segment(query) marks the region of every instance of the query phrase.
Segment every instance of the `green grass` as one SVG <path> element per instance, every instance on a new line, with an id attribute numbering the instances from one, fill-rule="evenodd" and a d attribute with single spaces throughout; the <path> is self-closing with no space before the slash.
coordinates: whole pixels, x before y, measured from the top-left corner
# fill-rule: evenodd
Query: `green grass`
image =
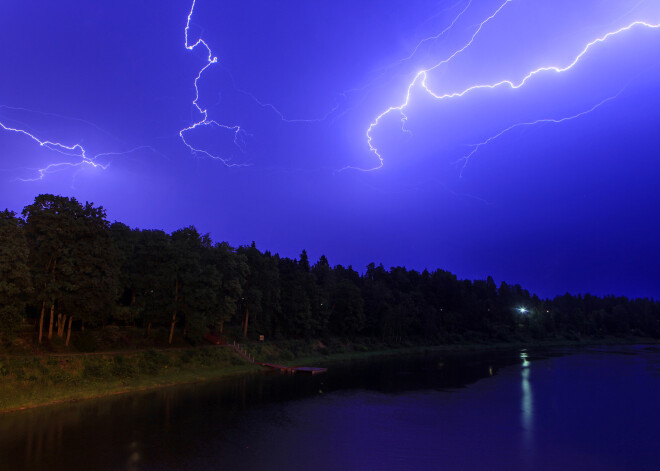
<path id="1" fill-rule="evenodd" d="M 259 367 L 245 361 L 229 347 L 202 346 L 193 348 L 162 350 L 153 349 L 131 352 L 82 355 L 0 355 L 0 412 L 33 407 L 54 403 L 106 396 L 172 385 L 217 379 L 225 376 L 260 372 Z M 630 338 L 608 338 L 573 340 L 561 339 L 492 343 L 470 343 L 435 345 L 415 345 L 410 341 L 393 344 L 372 339 L 356 339 L 349 341 L 336 339 L 294 340 L 275 342 L 253 342 L 242 346 L 260 362 L 276 363 L 291 366 L 326 366 L 335 362 L 380 356 L 436 352 L 492 351 L 512 348 L 601 344 L 626 344 L 659 343 L 654 339 Z"/>
<path id="2" fill-rule="evenodd" d="M 208 380 L 230 375 L 259 371 L 258 367 L 244 361 L 238 357 L 229 348 L 202 347 L 190 350 L 166 351 L 150 350 L 138 353 L 79 356 L 42 356 L 0 357 L 0 411 L 5 411 L 32 407 L 41 405 L 123 393 L 168 385 Z"/>

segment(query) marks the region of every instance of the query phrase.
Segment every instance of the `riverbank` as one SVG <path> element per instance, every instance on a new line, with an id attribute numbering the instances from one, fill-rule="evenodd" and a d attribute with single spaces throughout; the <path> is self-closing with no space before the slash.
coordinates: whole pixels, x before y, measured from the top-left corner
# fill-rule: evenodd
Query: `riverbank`
<path id="1" fill-rule="evenodd" d="M 115 395 L 180 384 L 212 380 L 232 375 L 260 372 L 260 367 L 244 361 L 229 348 L 209 347 L 200 347 L 188 349 L 158 350 L 124 353 L 106 353 L 63 355 L 13 356 L 0 357 L 0 413 L 54 404 Z"/>
<path id="2" fill-rule="evenodd" d="M 660 344 L 660 339 L 637 337 L 622 338 L 614 337 L 606 337 L 608 338 L 571 340 L 561 339 L 510 342 L 494 343 L 476 343 L 458 344 L 405 346 L 398 348 L 390 348 L 371 350 L 352 351 L 325 355 L 312 355 L 304 356 L 282 363 L 288 366 L 310 366 L 315 365 L 330 366 L 334 363 L 346 361 L 366 359 L 374 357 L 408 355 L 430 353 L 436 353 L 457 354 L 462 353 L 496 351 L 529 348 L 529 349 L 567 347 L 574 347 L 604 345 L 610 346 L 623 345 Z"/>
<path id="3" fill-rule="evenodd" d="M 259 373 L 262 368 L 245 360 L 230 347 L 205 346 L 196 348 L 129 352 L 68 355 L 0 356 L 0 413 L 54 404 L 128 393 L 181 384 L 215 380 L 228 376 Z M 429 353 L 452 353 L 544 347 L 660 343 L 657 339 L 635 338 L 616 338 L 568 340 L 560 339 L 506 343 L 483 343 L 432 345 L 392 345 L 366 339 L 361 341 L 343 342 L 338 340 L 284 341 L 273 343 L 251 343 L 241 346 L 259 362 L 269 362 L 292 366 L 327 366 L 337 362 L 381 356 Z"/>

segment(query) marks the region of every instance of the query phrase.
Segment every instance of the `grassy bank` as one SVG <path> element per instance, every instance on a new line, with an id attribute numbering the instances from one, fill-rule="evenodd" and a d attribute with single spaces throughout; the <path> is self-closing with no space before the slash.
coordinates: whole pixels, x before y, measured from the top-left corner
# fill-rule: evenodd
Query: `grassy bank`
<path id="1" fill-rule="evenodd" d="M 192 349 L 165 351 L 151 350 L 135 353 L 58 356 L 0 356 L 0 412 L 33 407 L 48 404 L 116 394 L 163 386 L 215 379 L 223 376 L 258 371 L 258 367 L 244 361 L 229 348 L 201 347 Z"/>
<path id="2" fill-rule="evenodd" d="M 0 355 L 0 412 L 28 408 L 43 405 L 125 393 L 170 385 L 218 379 L 225 376 L 258 372 L 261 368 L 247 362 L 228 347 L 203 346 L 194 348 L 162 350 L 153 349 L 134 352 L 63 355 Z M 294 340 L 274 342 L 253 342 L 242 346 L 256 361 L 292 365 L 327 365 L 335 362 L 380 356 L 436 352 L 451 353 L 510 349 L 605 344 L 609 345 L 626 344 L 659 343 L 657 339 L 611 337 L 598 339 L 558 339 L 496 343 L 467 343 L 438 345 L 408 342 L 389 343 L 370 339 L 356 339 L 349 341 L 334 339 L 312 340 Z"/>

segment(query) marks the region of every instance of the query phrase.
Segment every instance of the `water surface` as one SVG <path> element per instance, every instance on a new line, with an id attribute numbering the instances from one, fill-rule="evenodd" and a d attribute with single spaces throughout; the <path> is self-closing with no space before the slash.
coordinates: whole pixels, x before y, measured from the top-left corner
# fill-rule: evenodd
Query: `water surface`
<path id="1" fill-rule="evenodd" d="M 17 470 L 344 470 L 655 470 L 660 468 L 660 350 L 655 345 L 446 355 L 434 354 L 351 362 L 331 366 L 327 374 L 315 376 L 258 375 L 0 415 L 0 469 Z"/>

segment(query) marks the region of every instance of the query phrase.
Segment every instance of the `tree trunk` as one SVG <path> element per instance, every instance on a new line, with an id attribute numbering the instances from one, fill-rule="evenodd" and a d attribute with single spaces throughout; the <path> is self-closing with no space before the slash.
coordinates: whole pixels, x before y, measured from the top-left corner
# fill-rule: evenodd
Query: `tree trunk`
<path id="1" fill-rule="evenodd" d="M 67 316 L 60 313 L 59 313 L 57 317 L 57 333 L 58 337 L 62 338 L 64 336 L 64 332 L 66 327 L 66 320 Z"/>
<path id="2" fill-rule="evenodd" d="M 84 332 L 85 330 L 84 321 L 81 321 L 81 332 Z"/>
<path id="3" fill-rule="evenodd" d="M 150 335 L 152 324 L 152 322 L 148 322 L 146 331 L 145 336 L 145 337 L 149 337 Z"/>
<path id="4" fill-rule="evenodd" d="M 69 347 L 69 342 L 71 333 L 72 317 L 70 316 L 69 318 L 68 329 L 65 344 L 65 346 Z"/>
<path id="5" fill-rule="evenodd" d="M 249 316 L 249 311 L 247 307 L 246 308 L 246 312 L 244 324 L 244 337 L 248 338 L 247 337 L 248 324 Z"/>
<path id="6" fill-rule="evenodd" d="M 62 319 L 61 332 L 58 336 L 63 337 L 66 324 L 67 316 L 68 315 L 62 315 Z M 69 318 L 70 320 L 70 317 Z"/>
<path id="7" fill-rule="evenodd" d="M 174 304 L 175 302 L 174 312 L 172 317 L 171 328 L 170 327 L 169 342 L 167 343 L 171 344 L 172 342 L 174 329 L 176 321 L 177 311 L 177 307 L 176 305 L 178 301 L 178 290 L 179 284 L 177 279 L 175 283 L 175 289 Z"/>
<path id="8" fill-rule="evenodd" d="M 43 328 L 43 323 L 45 312 L 45 307 L 46 303 L 45 299 L 42 303 L 42 307 L 40 316 L 39 325 L 39 333 L 38 342 L 40 343 L 42 342 Z"/>
<path id="9" fill-rule="evenodd" d="M 49 340 L 52 339 L 53 330 L 54 314 L 54 301 L 51 305 L 50 314 L 50 318 L 49 329 L 48 338 Z"/>
<path id="10" fill-rule="evenodd" d="M 168 344 L 169 343 L 170 345 L 172 342 L 175 324 L 176 322 L 176 313 L 174 313 L 172 319 L 170 331 Z"/>
<path id="11" fill-rule="evenodd" d="M 219 333 L 222 334 L 223 332 L 224 324 L 224 320 L 221 320 L 220 323 Z"/>
<path id="12" fill-rule="evenodd" d="M 50 313 L 50 319 L 49 330 L 48 339 L 50 340 L 52 337 L 53 322 L 54 314 L 54 301 L 52 301 Z M 51 278 L 54 283 L 56 264 L 57 266 L 57 259 L 56 259 L 54 260 L 53 261 L 53 266 L 51 272 Z"/>

